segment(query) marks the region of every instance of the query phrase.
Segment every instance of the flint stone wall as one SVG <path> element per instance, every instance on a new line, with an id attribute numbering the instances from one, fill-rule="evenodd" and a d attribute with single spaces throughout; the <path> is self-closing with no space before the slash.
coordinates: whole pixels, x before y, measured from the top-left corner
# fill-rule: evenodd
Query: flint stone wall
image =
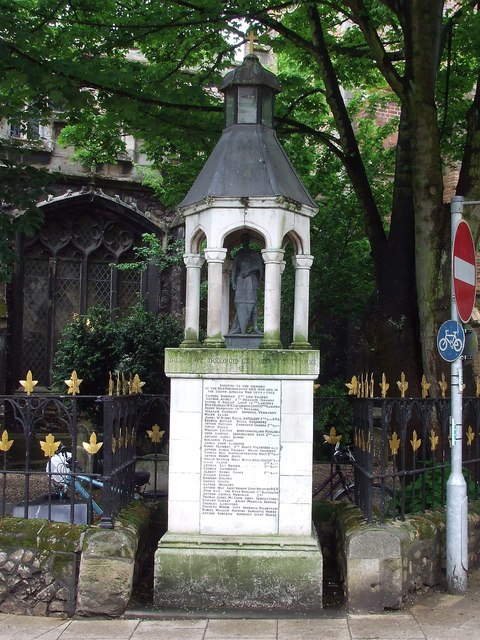
<path id="1" fill-rule="evenodd" d="M 0 611 L 6 613 L 63 617 L 75 613 L 76 584 L 78 571 L 78 561 L 81 550 L 84 528 L 78 526 L 59 523 L 51 523 L 41 520 L 25 520 L 4 517 L 0 519 Z"/>
<path id="2" fill-rule="evenodd" d="M 346 607 L 349 612 L 366 613 L 382 612 L 386 609 L 398 609 L 407 595 L 424 586 L 433 586 L 443 582 L 445 575 L 445 545 L 446 525 L 444 512 L 432 512 L 408 517 L 403 521 L 392 521 L 383 525 L 367 525 L 359 509 L 351 505 L 338 505 L 333 524 L 337 537 L 336 545 L 340 572 L 344 587 Z M 478 566 L 480 549 L 480 502 L 472 502 L 469 507 L 469 567 Z"/>
<path id="3" fill-rule="evenodd" d="M 74 615 L 118 616 L 123 614 L 129 602 L 134 584 L 135 564 L 146 557 L 142 544 L 150 537 L 144 533 L 151 523 L 154 511 L 138 503 L 134 503 L 117 518 L 115 528 L 111 530 L 32 519 L 28 520 L 6 517 L 0 518 L 0 612 L 13 614 L 64 617 Z"/>

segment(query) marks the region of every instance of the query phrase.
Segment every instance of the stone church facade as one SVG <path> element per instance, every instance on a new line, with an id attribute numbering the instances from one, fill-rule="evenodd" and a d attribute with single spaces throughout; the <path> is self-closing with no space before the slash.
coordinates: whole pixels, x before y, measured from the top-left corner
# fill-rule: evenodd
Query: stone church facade
<path id="1" fill-rule="evenodd" d="M 150 264 L 145 272 L 117 270 L 114 264 L 134 261 L 134 247 L 140 245 L 142 233 L 156 233 L 161 239 L 183 237 L 183 227 L 176 215 L 165 209 L 152 192 L 141 184 L 142 179 L 136 167 L 147 163 L 135 139 L 126 138 L 126 153 L 119 156 L 117 164 L 100 165 L 92 172 L 71 159 L 72 150 L 60 147 L 56 141 L 62 125 L 55 122 L 50 127 L 35 126 L 23 132 L 6 123 L 0 123 L 0 136 L 21 151 L 24 162 L 60 173 L 62 178 L 53 185 L 53 193 L 38 204 L 44 216 L 43 226 L 33 239 L 19 238 L 16 247 L 18 261 L 13 282 L 0 287 L 0 392 L 12 393 L 18 386 L 18 382 L 30 369 L 40 386 L 47 387 L 51 384 L 53 357 L 60 332 L 75 314 L 84 314 L 93 306 L 109 307 L 113 318 L 141 299 L 147 309 L 154 312 L 182 314 L 183 305 L 182 268 L 173 268 L 167 273 L 159 273 L 156 266 Z"/>

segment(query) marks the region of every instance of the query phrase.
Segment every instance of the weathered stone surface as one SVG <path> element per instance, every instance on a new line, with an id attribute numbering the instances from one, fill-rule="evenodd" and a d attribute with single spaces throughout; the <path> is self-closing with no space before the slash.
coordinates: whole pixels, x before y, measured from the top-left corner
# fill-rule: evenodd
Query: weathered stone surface
<path id="1" fill-rule="evenodd" d="M 343 577 L 347 609 L 353 612 L 380 612 L 387 608 L 400 608 L 404 596 L 425 585 L 432 586 L 441 582 L 444 576 L 445 556 L 445 515 L 441 511 L 408 517 L 405 521 L 393 521 L 381 526 L 367 526 L 359 510 L 350 505 L 338 506 L 336 515 L 337 545 L 340 569 Z M 480 543 L 480 512 L 473 503 L 469 517 L 469 560 L 475 565 Z"/>
<path id="2" fill-rule="evenodd" d="M 104 558 L 121 558 L 134 559 L 138 541 L 138 537 L 135 532 L 125 528 L 118 528 L 111 530 L 92 528 L 86 533 L 82 552 L 84 556 Z"/>
<path id="3" fill-rule="evenodd" d="M 134 568 L 133 561 L 120 559 L 104 558 L 100 561 L 96 558 L 89 558 L 84 555 L 81 561 L 77 601 L 77 613 L 81 615 L 108 615 L 113 616 L 120 615 L 124 612 L 131 593 Z"/>
<path id="4" fill-rule="evenodd" d="M 48 615 L 49 604 L 54 601 L 63 602 L 62 611 L 73 613 L 75 608 L 76 554 L 63 551 L 72 544 L 72 540 L 62 542 L 57 545 L 59 552 L 55 545 L 55 538 L 59 531 L 56 526 L 49 532 L 49 523 L 36 523 L 35 532 L 35 539 L 31 538 L 31 522 L 26 522 L 25 527 L 25 539 L 32 543 L 32 548 L 28 548 L 24 545 L 6 547 L 1 551 L 2 562 L 0 568 L 0 610 L 9 613 L 35 615 Z M 20 542 L 20 530 L 17 522 L 6 521 L 1 523 L 8 531 L 12 526 L 16 533 L 11 543 Z M 48 540 L 50 545 L 48 549 L 42 549 L 44 540 Z M 69 525 L 64 531 L 68 535 L 73 532 Z M 44 531 L 43 537 L 39 536 L 38 524 Z M 2 531 L 0 539 L 6 540 L 5 531 Z M 55 611 L 59 609 L 57 604 Z"/>
<path id="5" fill-rule="evenodd" d="M 314 538 L 283 538 L 281 542 L 274 536 L 266 536 L 262 544 L 258 538 L 242 536 L 242 544 L 236 544 L 230 539 L 211 536 L 199 536 L 189 542 L 176 538 L 175 534 L 167 534 L 162 540 L 155 557 L 154 605 L 190 609 L 233 607 L 261 609 L 273 608 L 294 611 L 319 610 L 322 605 L 322 582 L 323 564 L 321 552 Z"/>

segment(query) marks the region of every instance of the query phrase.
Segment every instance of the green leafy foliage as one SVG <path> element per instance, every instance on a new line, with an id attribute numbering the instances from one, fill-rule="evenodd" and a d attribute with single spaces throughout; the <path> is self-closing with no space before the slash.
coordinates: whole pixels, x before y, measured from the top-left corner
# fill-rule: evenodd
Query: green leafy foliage
<path id="1" fill-rule="evenodd" d="M 164 348 L 178 346 L 182 338 L 182 332 L 178 323 L 173 317 L 156 315 L 147 311 L 139 304 L 132 309 L 130 314 L 115 321 L 111 320 L 110 311 L 100 307 L 93 308 L 84 316 L 78 316 L 63 330 L 54 359 L 54 387 L 65 393 L 64 380 L 69 378 L 73 369 L 82 380 L 81 394 L 102 394 L 107 393 L 110 372 L 115 379 L 122 373 L 128 381 L 130 375 L 138 374 L 145 383 L 144 391 L 150 393 L 164 393 L 168 388 L 168 382 L 164 375 Z"/>
<path id="2" fill-rule="evenodd" d="M 403 491 L 397 493 L 394 499 L 390 500 L 388 507 L 389 513 L 400 513 L 402 498 L 405 502 L 405 513 L 419 513 L 424 510 L 439 509 L 445 506 L 447 486 L 447 482 L 451 472 L 451 464 L 437 465 L 427 469 L 422 473 L 417 473 L 412 481 L 406 483 Z M 472 496 L 476 496 L 478 491 L 478 485 L 469 473 L 468 468 L 463 468 L 463 474 L 466 481 L 468 494 Z"/>
<path id="3" fill-rule="evenodd" d="M 275 3 L 268 0 L 166 2 L 123 1 L 51 3 L 47 0 L 3 0 L 0 33 L 0 120 L 49 122 L 53 114 L 66 125 L 61 140 L 75 147 L 75 156 L 88 167 L 117 159 L 127 134 L 143 140 L 143 151 L 154 166 L 145 178 L 167 206 L 176 206 L 191 185 L 220 134 L 223 122 L 221 96 L 216 88 L 234 59 L 235 47 L 245 41 L 246 24 L 255 28 L 260 44 L 273 47 L 282 88 L 277 105 L 278 132 L 300 176 L 321 207 L 312 225 L 312 289 L 313 342 L 321 340 L 329 314 L 361 317 L 369 299 L 377 300 L 379 317 L 392 317 L 391 298 L 398 300 L 410 319 L 404 339 L 410 361 L 424 360 L 430 374 L 433 360 L 436 315 L 443 281 L 439 274 L 448 240 L 443 217 L 442 166 L 462 159 L 471 165 L 465 189 L 476 190 L 479 161 L 477 88 L 479 60 L 480 13 L 476 3 L 430 1 L 420 11 L 418 3 L 342 2 Z M 376 107 L 391 102 L 402 106 L 408 134 L 395 145 L 396 118 L 385 125 L 376 120 Z M 1 229 L 0 260 L 7 278 L 11 270 L 11 229 L 7 220 Z M 391 360 L 399 357 L 387 335 L 377 359 L 391 349 Z M 39 221 L 25 214 L 25 231 Z M 415 264 L 416 271 L 407 269 L 394 280 L 400 266 Z M 285 286 L 292 288 L 291 276 L 285 273 Z M 15 206 L 15 195 L 11 194 L 6 204 Z"/>
<path id="4" fill-rule="evenodd" d="M 22 234 L 31 238 L 41 226 L 44 217 L 35 203 L 48 193 L 48 187 L 53 181 L 56 176 L 41 169 L 37 169 L 22 162 L 11 152 L 9 154 L 0 141 L 0 183 L 2 190 L 0 204 L 0 282 L 9 282 L 13 274 L 17 257 L 15 251 L 14 244 L 17 234 Z"/>
<path id="5" fill-rule="evenodd" d="M 134 262 L 115 263 L 113 266 L 120 270 L 127 270 L 145 271 L 150 263 L 157 265 L 161 271 L 162 270 L 175 265 L 179 265 L 183 264 L 184 243 L 183 240 L 172 240 L 164 247 L 161 240 L 156 234 L 150 233 L 142 233 L 142 245 L 133 248 L 136 259 Z"/>
<path id="6" fill-rule="evenodd" d="M 338 436 L 342 435 L 341 447 L 351 444 L 353 425 L 353 414 L 351 405 L 346 394 L 345 384 L 339 380 L 335 380 L 327 384 L 322 385 L 317 389 L 314 398 L 314 460 L 331 460 L 331 445 L 325 443 L 324 435 L 328 435 L 332 427 L 334 427 Z"/>

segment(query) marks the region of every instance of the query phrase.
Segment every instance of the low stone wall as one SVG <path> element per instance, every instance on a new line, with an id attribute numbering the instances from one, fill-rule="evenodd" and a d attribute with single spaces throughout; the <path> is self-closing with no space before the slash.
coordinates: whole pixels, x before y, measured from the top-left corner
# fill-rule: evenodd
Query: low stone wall
<path id="1" fill-rule="evenodd" d="M 51 616 L 62 616 L 71 615 L 75 612 L 76 588 L 78 569 L 78 562 L 81 551 L 85 527 L 56 523 L 51 523 L 41 520 L 27 520 L 5 517 L 0 519 L 0 611 L 6 613 Z"/>
<path id="2" fill-rule="evenodd" d="M 58 616 L 79 615 L 118 616 L 124 613 L 132 593 L 136 558 L 145 556 L 136 553 L 143 533 L 150 524 L 155 504 L 147 505 L 136 501 L 118 516 L 115 528 L 111 530 L 31 519 L 0 517 L 0 612 L 27 615 Z"/>
<path id="3" fill-rule="evenodd" d="M 352 505 L 337 505 L 334 524 L 337 534 L 337 556 L 344 587 L 347 610 L 351 612 L 380 612 L 386 609 L 398 609 L 406 595 L 423 586 L 433 586 L 442 582 L 445 575 L 445 535 L 446 529 L 444 512 L 434 512 L 411 516 L 402 521 L 392 521 L 384 525 L 367 525 L 360 511 Z M 472 503 L 469 508 L 469 565 L 474 566 L 479 563 L 480 541 L 480 503 Z"/>

